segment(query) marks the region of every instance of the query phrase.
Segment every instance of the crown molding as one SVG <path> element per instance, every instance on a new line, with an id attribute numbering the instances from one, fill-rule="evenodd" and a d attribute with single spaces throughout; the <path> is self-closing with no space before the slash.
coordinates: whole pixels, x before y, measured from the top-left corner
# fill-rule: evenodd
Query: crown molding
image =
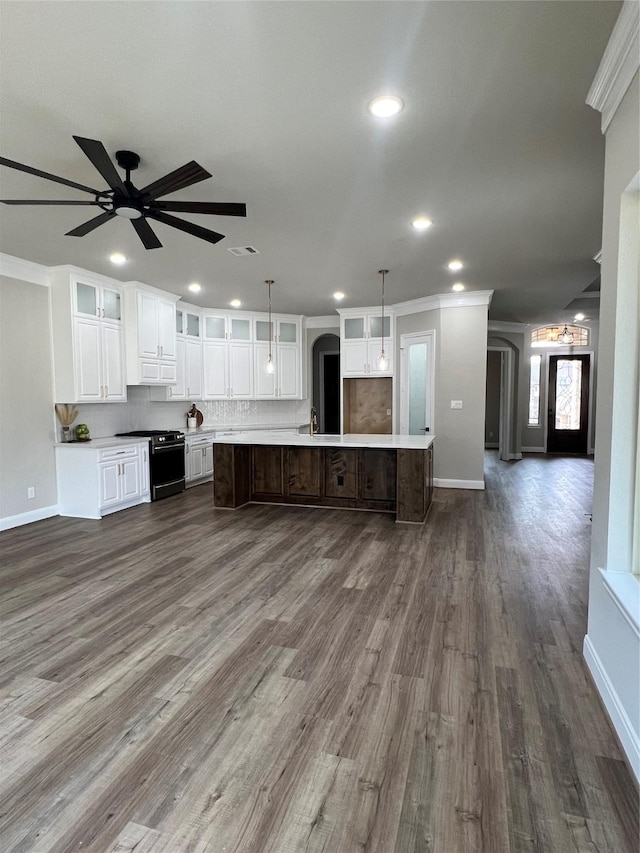
<path id="1" fill-rule="evenodd" d="M 40 264 L 3 253 L 0 253 L 0 275 L 47 287 L 49 286 L 49 268 Z"/>
<path id="2" fill-rule="evenodd" d="M 306 317 L 304 323 L 305 328 L 309 329 L 316 328 L 339 328 L 340 324 L 340 319 L 338 315 L 325 315 L 327 316 Z"/>
<path id="3" fill-rule="evenodd" d="M 640 67 L 640 3 L 636 0 L 625 0 L 615 25 L 585 102 L 601 113 L 601 130 L 605 133 L 632 80 Z"/>
<path id="4" fill-rule="evenodd" d="M 403 302 L 390 306 L 396 316 L 403 316 L 427 311 L 453 307 L 489 306 L 494 292 L 493 290 L 487 290 L 464 293 L 437 294 Z"/>
<path id="5" fill-rule="evenodd" d="M 490 332 L 525 333 L 531 326 L 531 324 L 512 322 L 493 320 L 488 322 L 488 331 Z"/>

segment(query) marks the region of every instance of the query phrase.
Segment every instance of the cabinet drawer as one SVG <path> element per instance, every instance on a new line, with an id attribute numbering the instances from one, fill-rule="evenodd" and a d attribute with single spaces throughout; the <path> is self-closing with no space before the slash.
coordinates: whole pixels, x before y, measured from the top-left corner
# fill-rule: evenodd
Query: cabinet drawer
<path id="1" fill-rule="evenodd" d="M 99 462 L 113 460 L 121 460 L 124 458 L 137 456 L 138 452 L 138 445 L 130 445 L 126 446 L 121 446 L 101 449 L 98 454 L 98 458 Z"/>
<path id="2" fill-rule="evenodd" d="M 151 383 L 175 384 L 177 380 L 177 367 L 175 362 L 171 363 L 148 360 L 140 360 L 140 384 Z"/>

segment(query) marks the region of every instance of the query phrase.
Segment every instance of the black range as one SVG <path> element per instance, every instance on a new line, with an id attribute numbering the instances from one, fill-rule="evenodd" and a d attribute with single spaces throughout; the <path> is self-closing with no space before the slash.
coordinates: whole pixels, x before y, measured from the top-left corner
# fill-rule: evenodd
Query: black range
<path id="1" fill-rule="evenodd" d="M 117 434 L 117 437 L 134 438 L 149 438 L 150 450 L 149 456 L 151 501 L 177 494 L 185 489 L 185 461 L 184 457 L 185 441 L 184 433 L 179 431 L 161 430 L 140 430 Z"/>

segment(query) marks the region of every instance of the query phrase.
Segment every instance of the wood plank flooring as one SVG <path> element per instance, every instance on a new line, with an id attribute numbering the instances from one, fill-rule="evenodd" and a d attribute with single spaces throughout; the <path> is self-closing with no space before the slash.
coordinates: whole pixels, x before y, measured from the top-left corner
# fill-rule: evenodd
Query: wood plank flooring
<path id="1" fill-rule="evenodd" d="M 5 853 L 90 851 L 152 853 L 500 853 L 637 852 L 637 794 L 581 658 L 586 619 L 592 466 L 588 459 L 529 457 L 519 463 L 500 463 L 494 453 L 487 455 L 487 492 L 438 490 L 425 526 L 398 526 L 388 514 L 257 505 L 233 512 L 213 509 L 211 485 L 197 487 L 180 496 L 112 515 L 99 522 L 55 518 L 0 535 L 3 574 L 1 675 L 0 852 Z"/>

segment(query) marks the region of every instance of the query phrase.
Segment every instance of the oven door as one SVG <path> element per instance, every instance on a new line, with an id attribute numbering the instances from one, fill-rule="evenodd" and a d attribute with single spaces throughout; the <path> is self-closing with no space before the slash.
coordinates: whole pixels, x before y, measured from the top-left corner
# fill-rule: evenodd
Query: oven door
<path id="1" fill-rule="evenodd" d="M 174 444 L 151 447 L 150 456 L 150 467 L 151 497 L 153 501 L 179 493 L 185 489 L 185 475 L 184 442 L 178 442 Z"/>

